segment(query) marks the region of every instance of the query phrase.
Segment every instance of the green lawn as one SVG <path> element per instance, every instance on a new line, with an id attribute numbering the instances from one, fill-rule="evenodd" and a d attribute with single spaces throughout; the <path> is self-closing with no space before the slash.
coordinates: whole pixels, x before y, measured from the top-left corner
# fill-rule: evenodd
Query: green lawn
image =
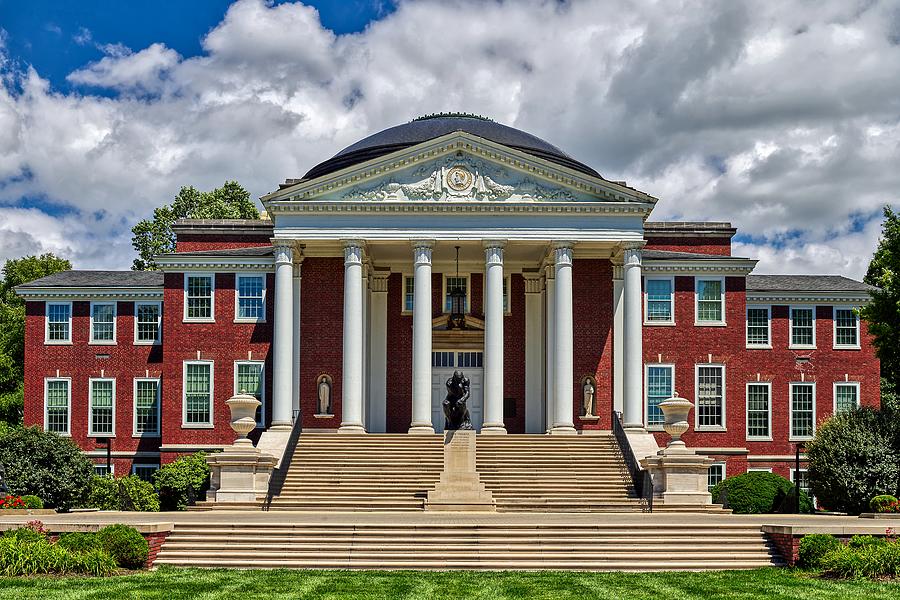
<path id="1" fill-rule="evenodd" d="M 819 579 L 801 572 L 773 568 L 750 571 L 669 574 L 665 573 L 642 574 L 551 572 L 474 572 L 266 571 L 163 569 L 154 572 L 100 579 L 68 577 L 64 578 L 0 578 L 0 597 L 21 600 L 139 598 L 167 600 L 194 599 L 325 599 L 342 598 L 365 599 L 416 599 L 435 600 L 445 598 L 474 599 L 535 598 L 555 600 L 597 598 L 605 600 L 657 598 L 671 600 L 690 598 L 777 598 L 834 599 L 857 598 L 895 600 L 900 597 L 900 583 L 845 582 Z"/>

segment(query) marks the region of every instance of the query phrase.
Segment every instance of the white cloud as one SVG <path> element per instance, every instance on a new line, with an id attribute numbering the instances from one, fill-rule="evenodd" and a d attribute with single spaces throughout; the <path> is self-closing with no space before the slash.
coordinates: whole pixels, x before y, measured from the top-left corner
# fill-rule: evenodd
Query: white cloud
<path id="1" fill-rule="evenodd" d="M 552 1 L 409 0 L 359 34 L 338 36 L 322 27 L 316 10 L 296 2 L 273 6 L 261 0 L 239 0 L 203 39 L 204 55 L 184 59 L 161 41 L 134 52 L 114 42 L 103 47 L 105 57 L 70 74 L 68 81 L 85 86 L 80 93 L 58 94 L 35 71 L 20 73 L 0 91 L 0 206 L 16 207 L 24 196 L 67 207 L 66 217 L 31 223 L 51 231 L 93 232 L 63 238 L 81 266 L 129 266 L 130 224 L 170 198 L 186 183 L 208 188 L 234 177 L 260 196 L 286 177 L 296 177 L 361 137 L 421 114 L 445 110 L 475 111 L 545 138 L 612 179 L 621 179 L 661 198 L 653 218 L 731 219 L 750 240 L 736 245 L 736 252 L 761 258 L 760 271 L 863 273 L 877 237 L 881 205 L 896 202 L 900 183 L 900 11 L 896 2 L 757 3 L 686 0 L 676 4 L 618 0 L 563 3 Z M 91 243 L 118 247 L 122 252 L 93 252 Z M 89 95 L 96 86 L 113 91 L 112 98 Z M 7 82 L 11 66 L 0 60 Z M 14 247 L 29 242 L 18 233 Z"/>

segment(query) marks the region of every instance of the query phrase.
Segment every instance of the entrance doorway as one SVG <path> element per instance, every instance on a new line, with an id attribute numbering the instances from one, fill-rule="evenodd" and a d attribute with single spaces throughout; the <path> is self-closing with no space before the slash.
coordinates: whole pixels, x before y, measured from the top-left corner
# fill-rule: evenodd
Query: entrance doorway
<path id="1" fill-rule="evenodd" d="M 475 429 L 480 431 L 483 421 L 483 352 L 466 350 L 440 350 L 432 352 L 432 423 L 436 432 L 443 432 L 445 421 L 442 404 L 447 394 L 446 383 L 456 369 L 460 371 L 470 380 L 470 397 L 468 401 L 468 408 L 472 424 Z"/>

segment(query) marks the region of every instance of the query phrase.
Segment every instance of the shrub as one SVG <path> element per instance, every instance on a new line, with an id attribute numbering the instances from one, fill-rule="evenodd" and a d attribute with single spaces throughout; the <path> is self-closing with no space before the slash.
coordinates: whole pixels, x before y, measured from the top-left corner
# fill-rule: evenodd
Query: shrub
<path id="1" fill-rule="evenodd" d="M 900 478 L 900 430 L 888 410 L 878 411 L 866 406 L 835 415 L 819 426 L 812 441 L 807 444 L 808 470 L 812 491 L 823 505 L 831 509 L 857 514 L 868 509 L 870 500 L 877 494 L 885 492 L 897 495 Z"/>
<path id="2" fill-rule="evenodd" d="M 7 495 L 4 497 L 0 497 L 0 509 L 4 510 L 17 509 L 25 509 L 26 507 L 25 501 L 21 497 L 12 495 Z"/>
<path id="3" fill-rule="evenodd" d="M 95 476 L 91 478 L 89 486 L 87 505 L 91 507 L 106 510 L 158 512 L 160 507 L 159 500 L 153 485 L 133 475 L 123 477 Z"/>
<path id="4" fill-rule="evenodd" d="M 44 505 L 43 501 L 38 497 L 34 495 L 26 495 L 21 497 L 28 509 L 43 509 Z"/>
<path id="5" fill-rule="evenodd" d="M 727 478 L 715 486 L 711 491 L 713 502 L 723 503 L 735 513 L 742 514 L 763 514 L 779 512 L 792 512 L 794 504 L 794 485 L 788 480 L 775 474 L 764 472 L 750 472 Z M 801 512 L 808 513 L 813 511 L 812 503 L 807 495 L 801 491 Z"/>
<path id="6" fill-rule="evenodd" d="M 811 534 L 803 537 L 800 541 L 798 556 L 798 566 L 809 569 L 815 569 L 819 568 L 823 558 L 826 554 L 833 550 L 843 547 L 842 543 L 836 537 L 826 534 Z"/>
<path id="7" fill-rule="evenodd" d="M 41 530 L 29 527 L 24 527 L 5 531 L 3 535 L 4 538 L 12 538 L 18 543 L 29 543 L 47 539 L 47 536 L 45 532 Z"/>
<path id="8" fill-rule="evenodd" d="M 97 532 L 97 538 L 102 545 L 105 551 L 109 553 L 120 567 L 132 569 L 138 569 L 144 567 L 149 555 L 149 545 L 145 538 L 134 528 L 120 524 L 106 526 Z"/>
<path id="9" fill-rule="evenodd" d="M 880 546 L 888 542 L 883 538 L 879 538 L 869 535 L 853 535 L 847 545 L 852 548 L 860 548 L 872 546 Z"/>
<path id="10" fill-rule="evenodd" d="M 69 551 L 81 553 L 88 552 L 98 549 L 103 549 L 103 546 L 95 533 L 77 532 L 70 532 L 61 534 L 57 543 Z"/>
<path id="11" fill-rule="evenodd" d="M 844 578 L 873 578 L 896 577 L 900 572 L 900 542 L 895 541 L 878 544 L 867 544 L 860 547 L 841 546 L 827 553 L 821 560 L 820 566 L 826 574 Z"/>
<path id="12" fill-rule="evenodd" d="M 50 542 L 46 536 L 40 535 L 30 528 L 24 528 L 7 533 L 0 540 L 0 576 L 21 576 L 25 575 L 78 573 L 100 576 L 108 575 L 115 571 L 116 564 L 112 557 L 102 549 L 98 548 L 82 553 L 72 552 L 62 545 Z"/>
<path id="13" fill-rule="evenodd" d="M 891 495 L 877 495 L 870 501 L 869 506 L 872 512 L 879 513 L 887 513 L 900 512 L 900 501 L 895 497 Z"/>
<path id="14" fill-rule="evenodd" d="M 170 463 L 162 466 L 154 475 L 154 482 L 158 491 L 161 509 L 165 511 L 182 510 L 191 505 L 208 489 L 210 470 L 206 460 L 206 452 L 199 452 L 194 454 L 181 457 Z"/>
<path id="15" fill-rule="evenodd" d="M 0 462 L 5 466 L 6 482 L 13 494 L 39 496 L 48 507 L 66 510 L 83 502 L 93 470 L 91 463 L 75 443 L 54 433 L 46 432 L 37 427 L 9 428 L 0 437 Z"/>

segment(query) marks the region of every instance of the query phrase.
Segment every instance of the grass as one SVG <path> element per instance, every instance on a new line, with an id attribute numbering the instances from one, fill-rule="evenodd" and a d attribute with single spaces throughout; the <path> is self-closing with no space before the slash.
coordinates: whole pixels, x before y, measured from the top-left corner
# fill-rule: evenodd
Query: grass
<path id="1" fill-rule="evenodd" d="M 53 600 L 57 598 L 66 600 L 127 598 L 171 600 L 192 599 L 326 599 L 349 598 L 364 600 L 385 599 L 459 599 L 488 600 L 533 598 L 553 600 L 598 598 L 605 600 L 659 598 L 670 600 L 693 598 L 777 599 L 784 598 L 836 599 L 857 598 L 895 600 L 900 596 L 900 583 L 825 580 L 800 571 L 774 568 L 744 571 L 697 573 L 651 573 L 507 572 L 418 572 L 257 570 L 253 571 L 162 568 L 156 571 L 106 578 L 63 577 L 23 578 L 0 578 L 0 598 Z"/>

